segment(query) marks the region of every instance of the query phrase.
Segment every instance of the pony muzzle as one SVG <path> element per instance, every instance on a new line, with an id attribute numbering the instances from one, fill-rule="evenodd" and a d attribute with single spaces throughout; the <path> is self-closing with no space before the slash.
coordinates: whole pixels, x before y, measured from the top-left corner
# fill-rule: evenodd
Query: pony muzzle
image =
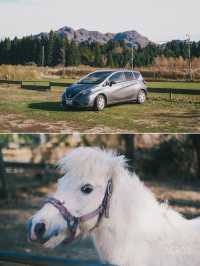
<path id="1" fill-rule="evenodd" d="M 32 219 L 30 219 L 27 224 L 28 236 L 28 240 L 31 242 L 36 242 L 34 241 L 40 242 L 44 242 L 46 237 L 45 235 L 46 235 L 47 226 L 45 221 L 40 221 L 34 224 L 33 223 Z"/>

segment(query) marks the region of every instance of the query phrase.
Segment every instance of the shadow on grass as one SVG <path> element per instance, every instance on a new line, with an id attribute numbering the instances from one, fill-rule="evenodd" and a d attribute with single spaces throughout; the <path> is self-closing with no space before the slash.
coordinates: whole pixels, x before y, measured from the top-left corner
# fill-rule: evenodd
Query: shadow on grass
<path id="1" fill-rule="evenodd" d="M 66 111 L 74 112 L 87 111 L 91 111 L 90 109 L 86 108 L 77 108 L 79 107 L 73 108 L 74 107 L 63 108 L 60 102 L 40 102 L 36 103 L 32 103 L 28 105 L 29 108 L 37 110 L 51 111 L 62 112 L 68 112 Z"/>
<path id="2" fill-rule="evenodd" d="M 70 111 L 71 112 L 89 111 L 90 111 L 94 112 L 95 110 L 91 108 L 87 107 L 73 107 L 63 108 L 60 102 L 40 102 L 36 103 L 32 103 L 28 105 L 29 108 L 39 110 L 51 111 L 62 112 Z M 124 102 L 120 103 L 117 103 L 106 106 L 106 108 L 111 108 L 115 106 L 116 107 L 120 106 L 124 106 L 132 104 L 136 104 L 134 105 L 138 104 L 134 102 Z"/>

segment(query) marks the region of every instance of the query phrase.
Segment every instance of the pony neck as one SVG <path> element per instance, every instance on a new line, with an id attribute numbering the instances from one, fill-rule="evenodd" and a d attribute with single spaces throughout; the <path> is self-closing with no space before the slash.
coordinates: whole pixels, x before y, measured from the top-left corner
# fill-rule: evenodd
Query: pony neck
<path id="1" fill-rule="evenodd" d="M 114 181 L 114 188 L 110 206 L 110 215 L 109 219 L 104 218 L 99 226 L 93 233 L 93 240 L 102 261 L 114 264 L 119 263 L 122 254 L 130 253 L 130 245 L 134 249 L 134 243 L 139 244 L 138 242 L 141 237 L 141 234 L 152 224 L 155 228 L 155 221 L 153 220 L 153 213 L 160 208 L 156 200 L 153 195 L 143 184 L 135 174 L 131 175 L 125 170 L 122 175 L 118 175 Z M 148 215 L 151 211 L 152 215 Z M 137 234 L 139 230 L 140 235 Z"/>

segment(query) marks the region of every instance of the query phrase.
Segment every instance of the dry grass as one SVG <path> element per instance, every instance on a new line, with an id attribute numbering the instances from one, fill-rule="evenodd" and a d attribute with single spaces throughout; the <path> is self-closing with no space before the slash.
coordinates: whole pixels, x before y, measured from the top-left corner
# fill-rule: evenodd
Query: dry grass
<path id="1" fill-rule="evenodd" d="M 5 65 L 1 65 L 0 68 L 0 79 L 19 80 L 30 80 L 39 79 L 41 76 L 40 72 L 41 74 L 40 68 L 32 66 L 23 66 L 17 65 L 19 66 Z"/>
<path id="2" fill-rule="evenodd" d="M 139 72 L 140 70 L 146 78 L 165 79 L 186 80 L 189 78 L 189 64 L 188 60 L 184 60 L 182 57 L 176 58 L 174 58 L 156 57 L 154 65 L 146 67 L 142 67 L 138 68 Z M 200 80 L 200 59 L 195 57 L 192 61 L 192 75 L 194 80 Z"/>
<path id="3" fill-rule="evenodd" d="M 66 79 L 78 79 L 83 76 L 100 68 L 81 65 L 77 67 L 67 67 L 63 71 L 63 66 L 51 67 L 45 67 L 45 68 L 34 66 L 25 66 L 17 65 L 19 66 L 4 65 L 0 65 L 0 79 L 21 80 L 43 80 Z M 155 64 L 151 66 L 145 67 L 135 68 L 140 71 L 141 71 L 145 79 L 151 79 L 160 80 L 158 79 L 186 80 L 189 78 L 188 71 L 188 60 L 184 60 L 183 58 L 169 58 L 159 57 L 155 59 Z M 200 59 L 194 58 L 192 62 L 193 78 L 195 80 L 200 80 Z"/>

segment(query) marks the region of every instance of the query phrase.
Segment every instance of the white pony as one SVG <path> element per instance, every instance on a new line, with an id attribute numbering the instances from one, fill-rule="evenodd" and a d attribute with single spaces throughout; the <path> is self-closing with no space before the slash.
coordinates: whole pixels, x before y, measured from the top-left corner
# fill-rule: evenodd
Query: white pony
<path id="1" fill-rule="evenodd" d="M 167 206 L 159 203 L 154 196 L 143 184 L 135 174 L 131 174 L 127 169 L 124 157 L 115 155 L 113 152 L 100 150 L 99 148 L 85 148 L 81 147 L 76 149 L 61 160 L 59 164 L 65 174 L 58 182 L 57 190 L 53 197 L 47 200 L 43 207 L 29 220 L 29 237 L 31 241 L 38 241 L 43 243 L 45 247 L 53 248 L 65 240 L 69 242 L 81 235 L 89 234 L 91 235 L 102 262 L 107 262 L 113 265 L 126 266 L 200 266 L 200 219 L 188 220 L 178 213 Z"/>

